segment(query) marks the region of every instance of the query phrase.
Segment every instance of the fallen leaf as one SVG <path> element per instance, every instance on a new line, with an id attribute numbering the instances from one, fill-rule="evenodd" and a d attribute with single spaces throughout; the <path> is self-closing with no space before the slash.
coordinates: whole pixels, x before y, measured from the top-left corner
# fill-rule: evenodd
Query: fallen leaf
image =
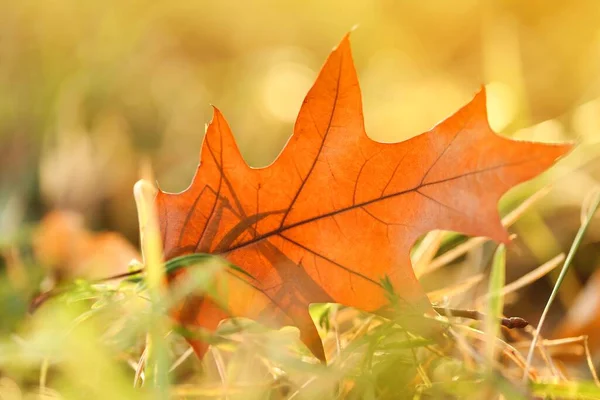
<path id="1" fill-rule="evenodd" d="M 95 279 L 127 272 L 129 263 L 134 259 L 140 259 L 139 255 L 133 246 L 120 234 L 113 232 L 106 232 L 94 233 L 86 229 L 82 216 L 74 212 L 64 211 L 52 211 L 44 216 L 35 233 L 33 240 L 33 245 L 35 254 L 40 263 L 48 268 L 60 278 L 80 278 Z"/>
<path id="2" fill-rule="evenodd" d="M 329 57 L 302 105 L 290 140 L 272 165 L 259 169 L 250 168 L 242 158 L 226 120 L 217 108 L 208 127 L 200 155 L 201 162 L 190 187 L 179 195 L 158 191 L 156 202 L 166 259 L 189 253 L 208 253 L 220 255 L 247 272 L 253 279 L 233 271 L 228 272 L 229 290 L 222 299 L 231 315 L 261 319 L 268 318 L 276 325 L 296 325 L 300 330 L 300 337 L 316 357 L 325 360 L 322 343 L 308 311 L 310 303 L 336 302 L 371 312 L 380 312 L 390 303 L 381 283 L 386 276 L 406 308 L 421 315 L 430 309 L 430 303 L 416 278 L 410 263 L 409 250 L 419 236 L 434 229 L 458 231 L 467 235 L 486 236 L 500 242 L 508 242 L 510 237 L 502 225 L 497 210 L 497 201 L 510 188 L 539 174 L 571 149 L 571 145 L 555 145 L 514 141 L 498 136 L 491 131 L 487 120 L 485 89 L 481 90 L 470 103 L 428 132 L 401 143 L 380 143 L 368 138 L 364 128 L 360 90 L 347 35 Z M 191 296 L 174 314 L 182 324 L 214 330 L 229 314 L 205 298 Z M 199 357 L 206 351 L 206 344 L 191 340 Z"/>
<path id="3" fill-rule="evenodd" d="M 598 333 L 600 329 L 600 296 L 598 295 L 600 288 L 600 270 L 596 270 L 587 282 L 585 286 L 576 296 L 573 304 L 568 310 L 558 325 L 549 336 L 552 338 L 561 338 L 578 337 L 584 335 L 589 336 L 588 343 L 591 353 L 597 355 L 600 351 L 600 337 Z M 579 360 L 581 357 L 567 350 L 567 352 L 556 356 L 565 361 L 570 361 Z"/>

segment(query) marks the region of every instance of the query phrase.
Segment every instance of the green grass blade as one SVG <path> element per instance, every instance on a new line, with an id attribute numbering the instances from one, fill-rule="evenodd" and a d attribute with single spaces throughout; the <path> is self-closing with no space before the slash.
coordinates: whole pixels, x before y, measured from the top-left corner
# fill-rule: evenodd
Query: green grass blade
<path id="1" fill-rule="evenodd" d="M 173 272 L 181 268 L 187 267 L 206 262 L 215 258 L 218 258 L 220 262 L 235 271 L 253 280 L 256 280 L 251 274 L 237 266 L 227 261 L 221 257 L 215 255 L 203 253 L 195 253 L 193 254 L 188 254 L 176 257 L 168 261 L 165 265 L 165 273 L 168 274 Z"/>
<path id="2" fill-rule="evenodd" d="M 576 235 L 560 273 L 556 283 L 546 304 L 541 317 L 535 334 L 532 340 L 529 350 L 526 364 L 523 376 L 523 380 L 526 381 L 528 376 L 528 372 L 532 362 L 533 356 L 539 337 L 539 333 L 542 328 L 550 308 L 559 291 L 560 286 L 566 275 L 585 234 L 595 213 L 600 205 L 600 191 L 594 199 L 581 226 Z"/>
<path id="3" fill-rule="evenodd" d="M 504 299 L 502 295 L 502 290 L 505 283 L 505 264 L 506 252 L 505 247 L 502 243 L 497 249 L 494 255 L 489 284 L 489 299 L 487 303 L 487 309 L 485 321 L 486 334 L 489 338 L 486 344 L 486 356 L 491 370 L 495 358 L 496 348 L 496 339 L 500 332 L 500 321 L 503 315 Z"/>

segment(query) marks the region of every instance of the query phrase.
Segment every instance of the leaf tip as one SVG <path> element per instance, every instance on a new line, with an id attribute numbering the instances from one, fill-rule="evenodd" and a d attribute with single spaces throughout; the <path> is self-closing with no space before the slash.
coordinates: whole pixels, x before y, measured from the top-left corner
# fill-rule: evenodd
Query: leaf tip
<path id="1" fill-rule="evenodd" d="M 577 147 L 579 143 L 576 141 L 572 142 L 570 142 L 560 143 L 556 145 L 558 147 L 561 154 L 556 158 L 559 158 L 565 156 L 571 152 Z"/>
<path id="2" fill-rule="evenodd" d="M 212 128 L 215 128 L 215 122 L 217 127 L 219 126 L 220 121 L 224 121 L 224 117 L 221 111 L 215 105 L 211 104 L 210 105 L 213 110 L 213 114 L 211 120 L 207 123 L 205 125 L 205 142 L 207 136 Z M 204 147 L 204 143 L 203 146 L 201 147 Z"/>
<path id="3" fill-rule="evenodd" d="M 345 52 L 350 50 L 350 34 L 354 31 L 354 26 L 350 31 L 345 34 L 339 44 L 335 47 L 333 51 L 336 52 L 341 51 Z"/>
<path id="4" fill-rule="evenodd" d="M 213 123 L 216 119 L 220 119 L 223 118 L 223 115 L 219 108 L 212 104 L 210 104 L 213 110 L 213 116 L 211 121 L 209 124 L 209 125 Z"/>
<path id="5" fill-rule="evenodd" d="M 479 89 L 475 94 L 471 102 L 483 108 L 487 116 L 487 95 L 486 86 L 482 84 L 483 85 L 480 85 Z"/>
<path id="6" fill-rule="evenodd" d="M 512 241 L 513 237 L 502 224 L 499 220 L 497 224 L 493 224 L 496 226 L 485 236 L 487 236 L 494 241 L 499 244 L 504 246 L 509 245 Z"/>

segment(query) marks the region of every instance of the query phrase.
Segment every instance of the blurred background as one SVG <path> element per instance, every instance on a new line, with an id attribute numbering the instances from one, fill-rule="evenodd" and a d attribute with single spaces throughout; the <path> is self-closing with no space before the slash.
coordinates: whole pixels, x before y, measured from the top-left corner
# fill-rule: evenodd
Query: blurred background
<path id="1" fill-rule="evenodd" d="M 79 225 L 122 233 L 135 247 L 139 241 L 132 186 L 149 164 L 162 190 L 179 192 L 188 186 L 196 167 L 205 124 L 210 121 L 214 104 L 226 115 L 247 163 L 258 168 L 272 162 L 290 136 L 299 106 L 330 51 L 349 30 L 358 25 L 351 38 L 363 96 L 367 133 L 378 141 L 401 141 L 423 132 L 467 103 L 482 84 L 487 86 L 490 123 L 495 131 L 518 139 L 578 142 L 577 150 L 523 193 L 550 181 L 556 182 L 553 191 L 511 229 L 519 236 L 509 250 L 508 283 L 569 247 L 579 226 L 581 203 L 600 177 L 600 4 L 597 0 L 461 1 L 279 1 L 157 1 L 138 0 L 116 1 L 0 1 L 0 244 L 13 243 L 26 226 L 34 226 L 49 211 L 60 209 L 78 212 Z M 599 264 L 600 223 L 595 223 L 581 248 L 554 322 L 558 320 Z M 553 282 L 544 278 L 523 291 L 518 313 L 536 322 Z"/>
<path id="2" fill-rule="evenodd" d="M 574 140 L 585 143 L 597 141 L 600 133 L 600 5 L 597 1 L 486 1 L 464 0 L 450 3 L 435 1 L 316 1 L 292 2 L 270 1 L 142 1 L 111 2 L 55 0 L 43 3 L 26 1 L 3 2 L 0 18 L 0 203 L 3 210 L 1 232 L 6 236 L 24 220 L 36 220 L 48 209 L 67 208 L 82 212 L 93 227 L 119 230 L 135 241 L 138 230 L 131 191 L 143 159 L 149 161 L 163 190 L 180 191 L 187 187 L 195 170 L 205 125 L 212 117 L 211 103 L 221 109 L 229 121 L 245 158 L 251 166 L 265 166 L 275 158 L 291 133 L 297 110 L 324 60 L 343 35 L 358 24 L 359 28 L 352 34 L 352 44 L 363 93 L 367 131 L 376 140 L 397 141 L 419 134 L 467 103 L 482 84 L 488 85 L 491 124 L 496 131 L 522 138 L 549 141 Z"/>

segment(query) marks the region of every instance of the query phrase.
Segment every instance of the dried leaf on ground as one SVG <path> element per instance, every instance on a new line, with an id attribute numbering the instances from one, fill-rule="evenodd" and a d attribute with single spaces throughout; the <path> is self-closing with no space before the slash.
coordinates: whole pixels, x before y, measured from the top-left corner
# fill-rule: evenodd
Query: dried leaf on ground
<path id="1" fill-rule="evenodd" d="M 66 278 L 80 278 L 95 279 L 126 272 L 129 264 L 133 259 L 140 259 L 138 252 L 122 235 L 114 232 L 105 232 L 95 233 L 88 230 L 84 224 L 83 217 L 75 212 L 63 211 L 52 211 L 43 218 L 34 236 L 34 250 L 37 259 L 61 277 Z"/>

